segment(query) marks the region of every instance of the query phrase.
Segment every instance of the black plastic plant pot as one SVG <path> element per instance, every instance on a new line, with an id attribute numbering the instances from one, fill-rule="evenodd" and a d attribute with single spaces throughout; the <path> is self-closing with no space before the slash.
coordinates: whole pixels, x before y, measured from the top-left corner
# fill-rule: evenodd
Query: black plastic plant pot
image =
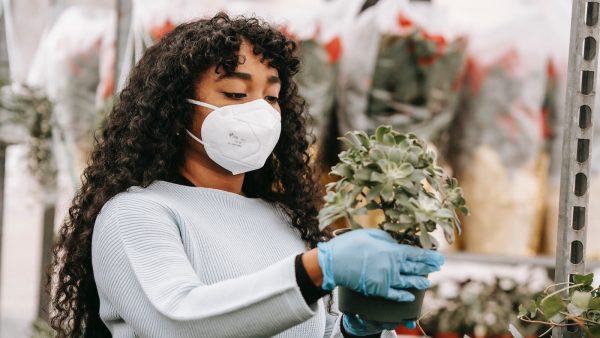
<path id="1" fill-rule="evenodd" d="M 379 297 L 367 296 L 344 287 L 339 287 L 338 294 L 338 304 L 341 312 L 349 314 L 358 314 L 362 319 L 384 322 L 399 322 L 407 320 L 415 320 L 420 318 L 423 301 L 426 291 L 412 288 L 405 290 L 415 295 L 415 300 L 411 302 L 398 302 Z M 346 228 L 342 229 L 338 229 L 333 232 L 334 236 L 340 235 L 353 229 Z"/>
<path id="2" fill-rule="evenodd" d="M 401 322 L 407 320 L 417 320 L 420 316 L 424 297 L 426 290 L 410 289 L 405 290 L 415 295 L 415 300 L 411 302 L 397 302 L 383 298 L 366 296 L 345 287 L 339 287 L 338 296 L 339 308 L 341 312 L 349 314 L 358 314 L 362 319 L 384 322 Z"/>

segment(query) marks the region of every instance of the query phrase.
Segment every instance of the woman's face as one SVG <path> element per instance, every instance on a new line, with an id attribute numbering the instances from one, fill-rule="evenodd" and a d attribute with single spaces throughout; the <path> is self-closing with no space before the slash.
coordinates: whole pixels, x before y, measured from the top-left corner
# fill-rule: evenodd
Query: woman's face
<path id="1" fill-rule="evenodd" d="M 196 86 L 194 99 L 219 107 L 227 105 L 239 104 L 259 99 L 263 99 L 272 105 L 280 113 L 280 107 L 278 102 L 279 92 L 281 86 L 277 70 L 269 66 L 266 60 L 262 63 L 259 55 L 255 55 L 252 50 L 252 45 L 244 40 L 240 46 L 239 55 L 240 63 L 232 74 L 226 75 L 223 69 L 219 69 L 215 66 L 211 67 L 200 77 Z M 191 130 L 194 135 L 200 135 L 201 127 L 205 119 L 212 110 L 204 107 L 194 106 L 195 112 Z M 202 157 L 208 158 L 202 145 L 189 138 L 188 146 L 199 151 Z"/>

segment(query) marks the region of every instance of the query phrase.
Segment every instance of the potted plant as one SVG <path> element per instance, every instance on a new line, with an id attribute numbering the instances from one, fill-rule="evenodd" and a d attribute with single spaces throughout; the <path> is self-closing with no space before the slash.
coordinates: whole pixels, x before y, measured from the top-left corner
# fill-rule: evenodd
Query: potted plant
<path id="1" fill-rule="evenodd" d="M 549 332 L 555 327 L 565 327 L 570 331 L 574 331 L 581 330 L 580 336 L 584 336 L 589 338 L 600 337 L 600 288 L 594 288 L 592 285 L 594 275 L 592 273 L 585 275 L 573 275 L 573 282 L 564 284 L 554 284 L 547 287 L 541 296 L 534 300 L 529 301 L 519 307 L 519 319 L 526 322 L 533 322 L 547 325 L 549 328 L 542 336 Z M 562 296 L 565 291 L 566 295 Z"/>
<path id="2" fill-rule="evenodd" d="M 352 226 L 347 231 L 363 227 L 355 220 L 353 216 L 366 214 L 368 210 L 383 213 L 383 221 L 375 226 L 389 233 L 398 243 L 430 249 L 435 249 L 437 245 L 436 239 L 429 234 L 438 227 L 442 227 L 447 243 L 453 243 L 456 232 L 460 233 L 460 222 L 456 210 L 468 215 L 461 189 L 454 178 L 446 177 L 442 168 L 436 165 L 436 155 L 434 151 L 429 150 L 425 142 L 411 133 L 405 134 L 395 131 L 389 126 L 379 126 L 372 136 L 360 131 L 350 132 L 340 139 L 348 148 L 339 154 L 340 162 L 332 168 L 330 175 L 337 176 L 338 180 L 327 185 L 325 204 L 319 215 L 321 230 L 339 218 L 346 218 Z M 342 312 L 358 314 L 366 319 L 389 322 L 414 319 L 419 317 L 425 290 L 409 289 L 415 296 L 415 302 L 400 303 L 377 297 L 369 297 L 340 286 L 339 295 L 339 305 Z"/>

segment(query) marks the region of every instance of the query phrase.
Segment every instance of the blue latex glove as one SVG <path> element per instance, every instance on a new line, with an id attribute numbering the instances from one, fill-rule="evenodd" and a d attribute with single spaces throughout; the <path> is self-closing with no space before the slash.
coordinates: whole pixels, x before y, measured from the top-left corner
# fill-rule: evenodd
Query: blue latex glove
<path id="1" fill-rule="evenodd" d="M 327 291 L 331 291 L 337 286 L 347 287 L 368 296 L 377 296 L 397 301 L 414 301 L 414 294 L 401 289 L 411 288 L 424 289 L 430 286 L 430 282 L 423 276 L 439 270 L 444 261 L 443 256 L 437 252 L 399 244 L 385 231 L 377 229 L 360 229 L 348 232 L 334 238 L 327 242 L 318 243 L 318 259 L 323 275 L 322 288 Z"/>

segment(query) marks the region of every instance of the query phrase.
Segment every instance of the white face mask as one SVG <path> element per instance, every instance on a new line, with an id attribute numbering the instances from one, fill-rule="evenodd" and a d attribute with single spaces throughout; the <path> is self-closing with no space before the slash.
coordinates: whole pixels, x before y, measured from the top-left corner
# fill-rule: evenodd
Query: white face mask
<path id="1" fill-rule="evenodd" d="M 201 128 L 201 140 L 186 128 L 186 132 L 195 140 L 203 145 L 207 154 L 214 162 L 236 175 L 261 168 L 271 154 L 278 141 L 281 130 L 281 114 L 276 110 L 264 99 L 260 99 L 245 103 L 218 107 L 199 101 L 187 99 L 190 103 L 214 110 L 205 119 Z"/>

